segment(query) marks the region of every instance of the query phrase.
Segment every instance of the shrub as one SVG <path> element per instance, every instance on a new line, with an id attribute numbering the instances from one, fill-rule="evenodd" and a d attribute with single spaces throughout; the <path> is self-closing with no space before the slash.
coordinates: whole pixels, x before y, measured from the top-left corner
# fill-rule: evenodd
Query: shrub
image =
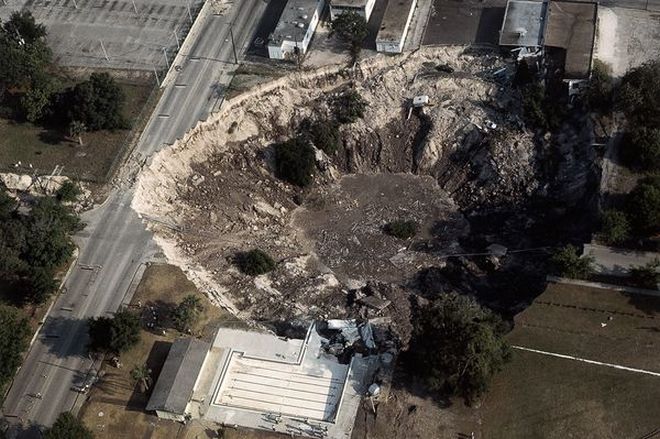
<path id="1" fill-rule="evenodd" d="M 415 236 L 417 232 L 418 226 L 416 222 L 411 220 L 396 220 L 389 223 L 384 226 L 384 232 L 389 235 L 401 239 L 409 239 Z"/>
<path id="2" fill-rule="evenodd" d="M 177 306 L 173 311 L 172 318 L 175 326 L 178 330 L 183 332 L 189 330 L 191 326 L 199 316 L 204 307 L 199 297 L 192 295 L 187 295 Z"/>
<path id="3" fill-rule="evenodd" d="M 333 155 L 337 150 L 340 144 L 340 136 L 337 124 L 331 121 L 318 121 L 311 124 L 309 131 L 312 141 L 316 147 L 322 150 L 329 155 Z"/>
<path id="4" fill-rule="evenodd" d="M 259 249 L 254 249 L 247 252 L 239 253 L 236 258 L 236 262 L 240 270 L 245 274 L 253 276 L 261 275 L 271 271 L 275 268 L 276 264 L 274 260 L 266 253 Z"/>
<path id="5" fill-rule="evenodd" d="M 660 129 L 656 128 L 649 128 L 641 126 L 634 126 L 630 131 L 625 134 L 622 143 L 622 154 L 627 164 L 633 167 L 644 170 L 656 170 L 660 169 Z"/>
<path id="6" fill-rule="evenodd" d="M 58 417 L 52 427 L 48 428 L 45 432 L 43 436 L 44 439 L 94 439 L 94 435 L 91 430 L 88 429 L 84 423 L 68 412 L 63 412 Z"/>
<path id="7" fill-rule="evenodd" d="M 504 337 L 506 327 L 500 318 L 490 310 L 479 305 L 472 297 L 451 293 L 442 293 L 436 301 L 421 310 L 419 318 L 414 321 L 414 331 L 410 348 L 405 354 L 408 364 L 423 378 L 431 389 L 447 395 L 459 395 L 465 398 L 469 404 L 486 391 L 491 377 L 498 372 L 510 357 L 510 349 Z"/>
<path id="8" fill-rule="evenodd" d="M 611 69 L 601 61 L 595 59 L 592 71 L 592 75 L 584 97 L 587 105 L 592 111 L 596 111 L 604 114 L 608 114 L 612 111 L 613 93 L 613 82 L 611 74 Z"/>
<path id="9" fill-rule="evenodd" d="M 660 115 L 657 109 L 660 107 L 660 61 L 655 60 L 630 70 L 623 77 L 618 88 L 616 107 L 624 112 L 629 119 L 640 125 L 651 126 L 656 126 L 660 125 Z"/>
<path id="10" fill-rule="evenodd" d="M 75 201 L 81 192 L 79 187 L 73 181 L 68 180 L 63 183 L 61 187 L 56 191 L 55 196 L 58 201 L 65 202 L 70 202 Z"/>
<path id="11" fill-rule="evenodd" d="M 640 181 L 629 195 L 626 204 L 626 212 L 635 232 L 640 235 L 656 235 L 660 229 L 660 176 L 656 176 Z"/>
<path id="12" fill-rule="evenodd" d="M 638 287 L 655 290 L 660 282 L 660 273 L 658 270 L 660 267 L 660 259 L 656 258 L 654 260 L 642 266 L 633 267 L 630 272 L 631 277 Z"/>
<path id="13" fill-rule="evenodd" d="M 351 89 L 337 97 L 332 101 L 333 112 L 338 122 L 342 124 L 352 123 L 363 117 L 367 104 L 367 103 L 356 90 Z"/>
<path id="14" fill-rule="evenodd" d="M 576 279 L 585 279 L 592 275 L 594 258 L 590 255 L 580 256 L 576 247 L 569 244 L 555 252 L 551 259 L 552 264 L 554 265 L 555 271 L 560 276 Z"/>
<path id="15" fill-rule="evenodd" d="M 603 213 L 601 220 L 601 237 L 606 243 L 611 245 L 615 244 L 619 244 L 629 239 L 631 231 L 630 223 L 625 213 L 617 210 L 608 210 Z"/>
<path id="16" fill-rule="evenodd" d="M 281 179 L 295 185 L 302 187 L 308 186 L 311 183 L 315 168 L 315 154 L 313 149 L 308 140 L 302 136 L 298 136 L 280 144 L 275 145 L 275 156 L 276 176 Z"/>

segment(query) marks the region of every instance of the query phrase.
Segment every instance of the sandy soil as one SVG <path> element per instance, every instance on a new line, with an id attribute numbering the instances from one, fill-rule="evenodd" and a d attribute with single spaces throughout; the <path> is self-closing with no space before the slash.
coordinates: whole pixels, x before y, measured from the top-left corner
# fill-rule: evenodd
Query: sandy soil
<path id="1" fill-rule="evenodd" d="M 347 307 L 348 292 L 371 282 L 407 282 L 422 268 L 441 264 L 436 250 L 456 251 L 467 226 L 458 209 L 474 204 L 512 203 L 536 189 L 532 136 L 519 128 L 518 100 L 497 83 L 489 73 L 507 65 L 499 56 L 465 54 L 462 48 L 426 48 L 400 57 L 374 56 L 351 71 L 339 66 L 285 76 L 231 99 L 218 115 L 194 128 L 185 138 L 155 156 L 138 181 L 134 206 L 149 222 L 169 261 L 180 266 L 211 300 L 243 318 L 266 320 L 316 315 L 342 316 L 354 312 Z M 304 118 L 321 119 L 330 114 L 329 100 L 347 87 L 354 87 L 369 103 L 364 119 L 341 128 L 343 147 L 332 158 L 317 150 L 318 171 L 313 188 L 304 192 L 274 178 L 272 143 L 289 138 Z M 280 262 L 275 272 L 252 279 L 239 273 L 230 262 L 235 253 L 257 247 L 267 251 Z M 382 225 L 397 218 L 417 220 L 421 233 L 411 241 L 400 241 L 382 234 Z M 423 94 L 429 95 L 432 105 L 408 114 L 411 98 Z M 508 129 L 501 133 L 483 130 L 488 119 Z M 456 71 L 449 75 L 436 67 L 449 64 Z"/>

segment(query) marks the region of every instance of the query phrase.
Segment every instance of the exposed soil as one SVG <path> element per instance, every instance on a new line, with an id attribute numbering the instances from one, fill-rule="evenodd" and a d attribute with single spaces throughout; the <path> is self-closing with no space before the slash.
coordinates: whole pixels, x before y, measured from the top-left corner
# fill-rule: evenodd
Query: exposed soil
<path id="1" fill-rule="evenodd" d="M 426 48 L 401 57 L 373 57 L 352 70 L 334 66 L 310 72 L 290 74 L 231 99 L 219 114 L 192 130 L 184 139 L 159 153 L 141 173 L 133 206 L 149 220 L 168 259 L 181 267 L 211 299 L 243 318 L 266 321 L 315 316 L 380 315 L 353 304 L 354 292 L 370 283 L 399 288 L 405 301 L 418 292 L 429 297 L 417 275 L 433 273 L 434 292 L 455 288 L 479 295 L 486 301 L 509 311 L 523 305 L 540 292 L 543 253 L 511 253 L 505 258 L 446 258 L 450 255 L 487 252 L 486 247 L 497 242 L 517 251 L 556 242 L 557 235 L 578 233 L 581 216 L 588 215 L 588 193 L 596 180 L 591 151 L 584 146 L 590 134 L 589 125 L 575 120 L 558 140 L 524 128 L 518 92 L 509 85 L 514 66 L 495 54 L 469 54 L 461 48 Z M 315 184 L 304 192 L 273 177 L 273 143 L 290 137 L 306 118 L 325 120 L 331 113 L 329 101 L 350 87 L 356 89 L 369 104 L 363 119 L 341 127 L 342 147 L 331 158 L 318 149 Z M 259 247 L 279 261 L 275 272 L 254 278 L 243 275 L 231 264 L 235 253 Z M 415 220 L 420 226 L 419 234 L 406 242 L 383 234 L 383 225 L 395 219 Z M 432 105 L 409 112 L 412 97 L 427 94 Z M 383 313 L 393 316 L 395 304 Z M 505 75 L 492 75 L 503 67 Z"/>

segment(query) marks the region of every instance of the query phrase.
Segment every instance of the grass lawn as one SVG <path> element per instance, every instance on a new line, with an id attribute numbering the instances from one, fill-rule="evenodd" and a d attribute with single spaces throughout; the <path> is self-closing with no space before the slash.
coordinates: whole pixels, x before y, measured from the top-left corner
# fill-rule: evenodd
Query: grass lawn
<path id="1" fill-rule="evenodd" d="M 25 173 L 29 172 L 26 167 L 31 164 L 42 173 L 49 173 L 58 165 L 64 166 L 63 174 L 76 178 L 95 181 L 103 181 L 110 170 L 115 159 L 128 142 L 132 131 L 126 130 L 89 132 L 82 135 L 84 146 L 79 146 L 77 142 L 64 138 L 61 132 L 26 123 L 17 123 L 10 120 L 0 119 L 0 171 Z M 153 86 L 149 82 L 136 83 L 118 82 L 126 95 L 124 111 L 127 118 L 135 125 L 141 124 L 137 119 L 152 93 Z M 12 166 L 20 161 L 23 169 L 17 169 Z"/>
<path id="2" fill-rule="evenodd" d="M 105 375 L 93 389 L 81 413 L 82 420 L 95 432 L 97 439 L 123 439 L 148 437 L 157 438 L 189 437 L 194 438 L 194 425 L 184 427 L 180 424 L 167 421 L 161 421 L 154 415 L 144 412 L 149 395 L 140 393 L 130 376 L 131 371 L 136 365 L 146 364 L 153 370 L 152 377 L 156 379 L 168 354 L 171 343 L 178 337 L 187 336 L 170 327 L 171 323 L 167 317 L 168 312 L 187 295 L 192 294 L 201 298 L 205 306 L 192 331 L 194 335 L 210 341 L 219 326 L 243 326 L 243 324 L 225 311 L 212 305 L 208 301 L 185 276 L 178 267 L 164 264 L 156 264 L 148 267 L 134 296 L 131 305 L 137 309 L 140 303 L 145 324 L 151 314 L 151 305 L 155 308 L 159 317 L 159 323 L 165 330 L 150 331 L 145 329 L 141 330 L 141 340 L 135 347 L 121 356 L 122 367 L 118 369 L 108 364 L 104 364 Z"/>

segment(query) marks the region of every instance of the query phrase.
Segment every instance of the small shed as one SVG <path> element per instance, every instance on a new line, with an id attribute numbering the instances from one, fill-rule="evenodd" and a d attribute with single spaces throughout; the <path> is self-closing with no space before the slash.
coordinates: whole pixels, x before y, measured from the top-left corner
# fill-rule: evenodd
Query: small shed
<path id="1" fill-rule="evenodd" d="M 162 370 L 159 376 L 150 399 L 146 407 L 147 411 L 155 411 L 158 417 L 178 421 L 184 421 L 187 407 L 194 390 L 196 383 L 210 347 L 209 343 L 190 338 L 182 338 L 176 340 L 171 347 Z"/>

